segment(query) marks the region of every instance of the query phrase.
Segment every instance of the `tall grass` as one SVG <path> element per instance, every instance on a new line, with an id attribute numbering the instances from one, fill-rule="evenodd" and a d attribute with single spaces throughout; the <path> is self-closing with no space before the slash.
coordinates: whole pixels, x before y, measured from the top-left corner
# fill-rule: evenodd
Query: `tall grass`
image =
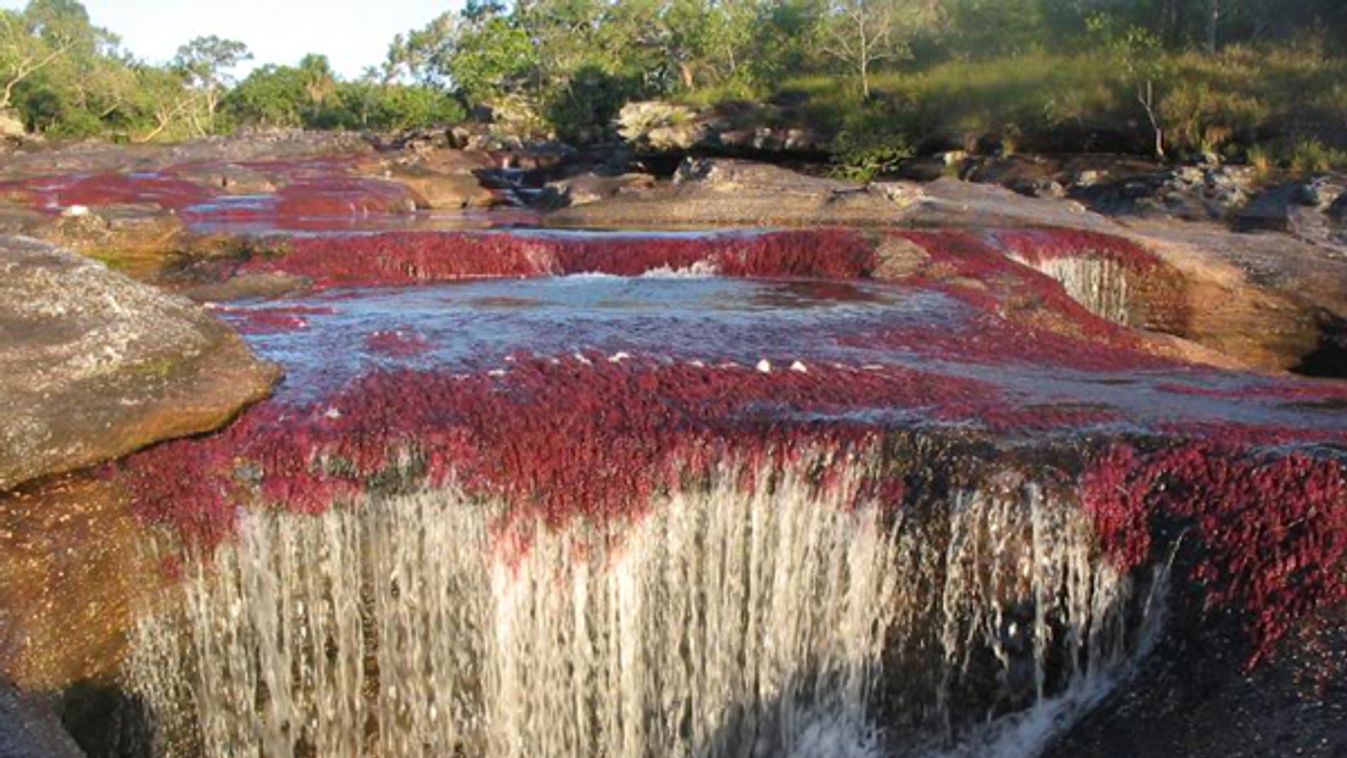
<path id="1" fill-rule="evenodd" d="M 847 82 L 832 76 L 797 77 L 784 82 L 779 91 L 804 101 L 802 116 L 811 123 L 840 133 L 844 124 L 865 120 L 858 114 L 879 109 L 892 115 L 888 127 L 914 144 L 964 146 L 1006 139 L 1026 149 L 1069 149 L 1069 142 L 1099 132 L 1134 136 L 1137 149 L 1144 150 L 1150 138 L 1149 126 L 1135 94 L 1135 82 L 1128 82 L 1119 63 L 1105 53 L 1062 54 L 1034 52 L 990 60 L 953 60 L 921 70 L 883 73 L 872 82 L 873 98 L 866 103 Z M 1317 139 L 1332 161 L 1333 147 L 1347 147 L 1347 61 L 1289 47 L 1265 49 L 1234 47 L 1214 56 L 1196 52 L 1164 54 L 1154 79 L 1160 116 L 1170 148 L 1181 154 L 1243 155 L 1252 145 L 1266 145 L 1288 163 L 1295 145 Z"/>

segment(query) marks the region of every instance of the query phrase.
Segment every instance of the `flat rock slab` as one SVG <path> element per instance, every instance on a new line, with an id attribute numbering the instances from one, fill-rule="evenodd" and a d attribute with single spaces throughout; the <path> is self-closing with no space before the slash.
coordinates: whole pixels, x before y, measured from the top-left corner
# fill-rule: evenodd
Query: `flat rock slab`
<path id="1" fill-rule="evenodd" d="M 218 428 L 243 407 L 267 395 L 279 371 L 255 359 L 237 336 L 186 300 L 173 297 L 108 270 L 104 265 L 47 244 L 19 237 L 0 237 L 0 415 L 0 492 L 37 477 L 79 469 L 113 459 L 160 440 Z"/>

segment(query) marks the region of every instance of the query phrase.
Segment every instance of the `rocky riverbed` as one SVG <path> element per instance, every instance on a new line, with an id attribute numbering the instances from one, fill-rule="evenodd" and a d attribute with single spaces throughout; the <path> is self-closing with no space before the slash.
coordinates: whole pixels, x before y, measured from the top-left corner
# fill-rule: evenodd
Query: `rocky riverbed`
<path id="1" fill-rule="evenodd" d="M 262 745 L 266 754 L 514 753 L 969 755 L 1335 755 L 1343 751 L 1341 605 L 1347 597 L 1347 264 L 1338 248 L 1331 182 L 1288 203 L 1288 225 L 1251 222 L 1280 190 L 1247 191 L 1237 211 L 1201 214 L 1115 200 L 1106 166 L 1042 169 L 1062 191 L 1028 175 L 1047 164 L 965 161 L 964 177 L 857 184 L 727 158 L 687 160 L 669 177 L 586 163 L 571 153 L 460 150 L 441 143 L 299 136 L 130 150 L 104 146 L 30 152 L 4 167 L 0 266 L 0 362 L 7 422 L 0 431 L 0 668 L 8 682 L 0 707 L 16 755 L 230 755 Z M 1231 725 L 1205 699 L 1251 715 Z"/>

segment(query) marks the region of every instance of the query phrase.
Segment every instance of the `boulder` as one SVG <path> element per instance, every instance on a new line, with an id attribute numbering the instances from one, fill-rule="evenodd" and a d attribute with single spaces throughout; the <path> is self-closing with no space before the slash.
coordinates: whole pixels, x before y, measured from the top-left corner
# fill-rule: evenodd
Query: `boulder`
<path id="1" fill-rule="evenodd" d="M 1347 195 L 1347 178 L 1339 176 L 1320 176 L 1309 180 L 1292 182 L 1272 187 L 1258 195 L 1249 205 L 1234 218 L 1234 227 L 1241 231 L 1273 231 L 1287 233 L 1305 241 L 1333 248 L 1341 253 L 1347 253 L 1347 231 L 1343 224 L 1343 197 Z"/>
<path id="2" fill-rule="evenodd" d="M 1115 215 L 1129 215 L 1156 218 L 1177 218 L 1194 221 L 1221 220 L 1239 212 L 1255 193 L 1255 172 L 1246 166 L 1204 164 L 1125 171 L 1110 179 L 1094 168 L 1079 172 L 1074 178 L 1069 194 L 1097 210 Z"/>
<path id="3" fill-rule="evenodd" d="M 696 114 L 688 107 L 662 101 L 639 101 L 628 103 L 622 107 L 618 119 L 618 132 L 624 139 L 640 148 L 655 151 L 686 150 L 701 141 L 706 135 L 706 127 L 698 119 Z"/>
<path id="4" fill-rule="evenodd" d="M 160 440 L 212 430 L 226 423 L 244 406 L 265 397 L 278 377 L 278 370 L 255 359 L 238 336 L 187 300 L 171 296 L 111 271 L 102 264 L 48 244 L 25 238 L 3 236 L 0 240 L 0 419 L 0 492 L 38 477 L 85 468 L 126 454 Z"/>
<path id="5" fill-rule="evenodd" d="M 655 178 L 649 174 L 631 173 L 614 176 L 603 176 L 591 172 L 548 183 L 540 201 L 544 206 L 585 205 L 598 202 L 625 193 L 651 189 L 655 184 Z"/>
<path id="6" fill-rule="evenodd" d="M 420 207 L 432 209 L 454 209 L 491 206 L 499 202 L 499 196 L 484 185 L 480 177 L 494 170 L 497 162 L 483 151 L 429 148 L 422 150 L 405 153 L 390 161 L 373 162 L 358 167 L 359 172 L 404 185 L 416 194 Z"/>
<path id="7" fill-rule="evenodd" d="M 239 164 L 228 163 L 224 164 L 201 164 L 186 166 L 174 170 L 175 175 L 209 189 L 231 195 L 265 194 L 275 192 L 277 187 L 265 173 Z"/>
<path id="8" fill-rule="evenodd" d="M 22 692 L 11 684 L 0 680 L 0 756 L 7 758 L 82 758 L 85 754 L 64 729 L 49 698 L 35 696 Z"/>

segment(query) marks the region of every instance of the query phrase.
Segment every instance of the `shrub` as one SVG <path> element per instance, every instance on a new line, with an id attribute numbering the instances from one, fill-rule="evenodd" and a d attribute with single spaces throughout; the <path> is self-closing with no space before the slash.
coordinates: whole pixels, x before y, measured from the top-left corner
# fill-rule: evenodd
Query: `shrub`
<path id="1" fill-rule="evenodd" d="M 909 137 L 905 132 L 903 115 L 891 106 L 871 105 L 849 117 L 833 140 L 832 149 L 834 156 L 834 175 L 854 181 L 867 182 L 881 176 L 895 173 L 902 162 L 914 154 Z"/>
<path id="2" fill-rule="evenodd" d="M 1299 140 L 1291 149 L 1288 159 L 1289 168 L 1295 173 L 1300 175 L 1329 172 L 1336 169 L 1347 168 L 1347 151 L 1330 148 L 1317 138 Z"/>

